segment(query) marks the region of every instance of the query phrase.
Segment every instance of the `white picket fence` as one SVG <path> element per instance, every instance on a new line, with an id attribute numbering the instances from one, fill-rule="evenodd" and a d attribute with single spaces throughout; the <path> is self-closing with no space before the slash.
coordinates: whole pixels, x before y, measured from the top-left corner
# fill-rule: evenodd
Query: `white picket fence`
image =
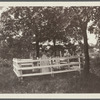
<path id="1" fill-rule="evenodd" d="M 71 56 L 73 57 L 68 57 L 56 58 L 40 59 L 36 60 L 30 59 L 21 59 L 13 58 L 13 69 L 14 71 L 17 76 L 17 77 L 24 78 L 22 77 L 32 76 L 45 75 L 49 74 L 53 75 L 57 73 L 61 73 L 75 71 L 79 71 L 80 73 L 81 69 L 81 58 L 83 57 L 77 56 Z"/>

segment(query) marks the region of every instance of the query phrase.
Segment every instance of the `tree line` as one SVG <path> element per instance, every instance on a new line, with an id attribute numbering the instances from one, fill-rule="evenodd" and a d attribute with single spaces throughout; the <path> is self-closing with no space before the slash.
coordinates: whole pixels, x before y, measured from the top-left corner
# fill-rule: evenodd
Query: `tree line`
<path id="1" fill-rule="evenodd" d="M 89 73 L 89 68 L 90 68 L 89 64 L 89 60 L 88 43 L 87 34 L 88 32 L 93 33 L 99 33 L 100 21 L 100 17 L 99 19 L 100 13 L 100 7 L 83 7 L 85 6 L 79 7 L 34 7 L 30 6 L 28 7 L 24 6 L 26 7 L 8 7 L 8 9 L 1 14 L 0 23 L 1 23 L 0 32 L 1 47 L 0 48 L 0 56 L 5 58 L 8 57 L 24 57 L 28 55 L 32 50 L 36 50 L 36 56 L 39 57 L 40 53 L 40 48 L 44 47 L 43 46 L 42 43 L 47 42 L 45 41 L 53 42 L 52 51 L 56 57 L 56 47 L 57 49 L 56 43 L 59 41 L 61 43 L 68 49 L 68 47 L 73 48 L 72 51 L 76 50 L 74 45 L 76 41 L 79 45 L 81 48 L 80 44 L 82 44 L 81 40 L 85 41 L 84 42 L 84 46 L 82 49 L 84 48 L 85 64 L 85 68 L 84 68 L 86 73 Z M 91 20 L 93 23 L 89 26 L 88 24 Z M 71 40 L 73 39 L 73 44 L 71 44 Z"/>

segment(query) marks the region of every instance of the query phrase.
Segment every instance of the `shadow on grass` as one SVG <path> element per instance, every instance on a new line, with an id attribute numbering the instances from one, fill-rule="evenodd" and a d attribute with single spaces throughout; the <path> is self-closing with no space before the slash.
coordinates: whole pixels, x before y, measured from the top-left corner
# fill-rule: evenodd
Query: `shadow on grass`
<path id="1" fill-rule="evenodd" d="M 53 77 L 49 76 L 51 75 L 43 76 L 35 77 L 25 78 L 24 82 L 27 84 L 28 83 L 30 88 L 31 87 L 33 86 L 34 88 L 32 92 L 32 90 L 27 92 L 42 93 L 100 93 L 100 78 L 97 76 L 93 74 L 91 74 L 87 77 L 84 78 L 83 76 L 79 75 L 79 73 L 75 72 L 70 72 L 72 73 L 68 73 L 58 74 Z M 33 84 L 34 82 L 34 86 Z"/>
<path id="2" fill-rule="evenodd" d="M 90 73 L 89 76 L 85 77 L 83 77 L 81 76 L 78 81 L 77 85 L 80 85 L 76 87 L 79 87 L 74 89 L 76 90 L 75 93 L 79 92 L 77 93 L 100 93 L 100 77 L 99 77 L 94 74 Z"/>
<path id="3" fill-rule="evenodd" d="M 28 77 L 24 78 L 23 82 L 19 82 L 18 79 L 12 70 L 12 68 L 2 68 L 1 71 L 2 73 L 0 75 L 0 93 L 100 93 L 100 77 L 97 76 L 93 74 L 91 74 L 87 77 L 84 78 L 84 77 L 77 72 L 72 72 L 59 74 L 55 74 L 53 78 L 51 75 L 40 76 L 30 77 Z"/>

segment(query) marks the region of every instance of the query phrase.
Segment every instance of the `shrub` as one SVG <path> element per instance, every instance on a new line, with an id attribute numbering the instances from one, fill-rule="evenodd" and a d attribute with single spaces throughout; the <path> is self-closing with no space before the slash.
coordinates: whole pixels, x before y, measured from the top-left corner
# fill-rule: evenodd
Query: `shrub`
<path id="1" fill-rule="evenodd" d="M 12 65 L 12 61 L 7 59 L 0 58 L 0 66 L 3 67 L 11 67 Z"/>
<path id="2" fill-rule="evenodd" d="M 100 76 L 100 56 L 96 56 L 95 58 L 90 60 L 90 66 L 91 64 L 90 68 L 91 66 L 91 72 L 95 74 Z"/>

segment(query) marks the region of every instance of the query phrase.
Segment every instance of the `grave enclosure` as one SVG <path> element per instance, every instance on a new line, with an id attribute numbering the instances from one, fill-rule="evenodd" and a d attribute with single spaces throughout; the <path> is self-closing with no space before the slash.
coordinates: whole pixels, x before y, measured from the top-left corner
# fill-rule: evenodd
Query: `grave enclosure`
<path id="1" fill-rule="evenodd" d="M 15 73 L 17 76 L 18 77 L 22 79 L 23 79 L 23 77 L 33 76 L 46 75 L 50 74 L 53 75 L 57 73 L 62 73 L 66 72 L 77 71 L 81 72 L 82 58 L 81 56 L 73 56 L 69 57 L 59 57 L 44 59 L 39 59 L 35 60 L 31 59 L 21 59 L 13 58 L 13 69 Z"/>

